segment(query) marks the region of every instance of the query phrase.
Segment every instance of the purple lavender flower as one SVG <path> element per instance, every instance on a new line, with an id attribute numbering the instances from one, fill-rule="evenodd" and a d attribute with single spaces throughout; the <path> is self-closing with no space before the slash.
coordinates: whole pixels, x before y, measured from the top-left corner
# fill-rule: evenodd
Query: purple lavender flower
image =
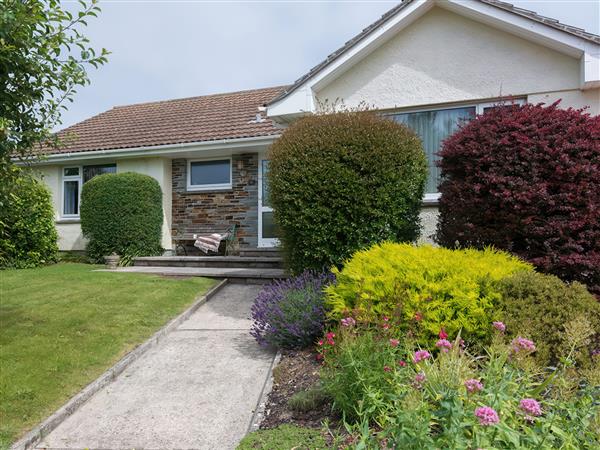
<path id="1" fill-rule="evenodd" d="M 318 273 L 306 271 L 300 275 L 289 279 L 276 281 L 264 287 L 258 295 L 251 309 L 253 324 L 250 334 L 262 345 L 272 345 L 284 348 L 304 348 L 314 343 L 324 332 L 325 313 L 323 289 L 336 280 L 332 273 Z"/>

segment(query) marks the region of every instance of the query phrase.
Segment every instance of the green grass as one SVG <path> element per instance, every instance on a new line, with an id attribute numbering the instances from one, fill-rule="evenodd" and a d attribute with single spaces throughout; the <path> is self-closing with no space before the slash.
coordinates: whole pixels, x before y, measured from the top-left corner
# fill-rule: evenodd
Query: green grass
<path id="1" fill-rule="evenodd" d="M 273 429 L 256 431 L 246 436 L 240 443 L 236 450 L 286 450 L 290 449 L 299 450 L 310 450 L 327 449 L 326 443 L 322 435 L 320 430 L 304 428 L 292 425 L 285 424 Z"/>
<path id="2" fill-rule="evenodd" d="M 81 264 L 62 263 L 42 268 L 0 271 L 0 449 L 7 446 L 47 416 L 137 345 L 191 304 L 196 297 L 214 285 L 214 280 L 200 278 L 174 279 L 138 274 L 94 272 L 96 266 Z"/>

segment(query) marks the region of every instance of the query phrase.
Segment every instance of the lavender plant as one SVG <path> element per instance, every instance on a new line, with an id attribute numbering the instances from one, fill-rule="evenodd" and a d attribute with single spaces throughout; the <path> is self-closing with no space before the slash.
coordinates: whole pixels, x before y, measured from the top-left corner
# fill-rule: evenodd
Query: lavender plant
<path id="1" fill-rule="evenodd" d="M 271 345 L 280 348 L 304 348 L 314 343 L 323 333 L 325 318 L 324 296 L 323 291 L 324 287 L 332 283 L 335 279 L 331 273 L 319 273 L 305 270 L 301 275 L 285 280 L 277 281 L 264 287 L 257 297 L 251 309 L 253 324 L 250 334 L 262 345 Z"/>

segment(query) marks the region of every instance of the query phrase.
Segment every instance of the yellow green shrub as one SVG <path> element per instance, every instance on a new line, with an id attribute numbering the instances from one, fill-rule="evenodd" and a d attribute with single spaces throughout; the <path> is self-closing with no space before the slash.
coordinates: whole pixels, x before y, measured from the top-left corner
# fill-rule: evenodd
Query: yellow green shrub
<path id="1" fill-rule="evenodd" d="M 533 270 L 531 265 L 506 253 L 490 249 L 482 250 L 467 249 L 453 250 L 425 245 L 421 246 L 388 242 L 357 252 L 346 263 L 341 271 L 335 271 L 337 282 L 326 289 L 330 317 L 337 320 L 349 314 L 360 320 L 372 321 L 383 316 L 392 316 L 407 330 L 413 331 L 423 342 L 435 338 L 442 327 L 451 337 L 460 332 L 465 339 L 485 337 L 489 333 L 494 303 L 500 298 L 499 281 L 516 272 Z"/>

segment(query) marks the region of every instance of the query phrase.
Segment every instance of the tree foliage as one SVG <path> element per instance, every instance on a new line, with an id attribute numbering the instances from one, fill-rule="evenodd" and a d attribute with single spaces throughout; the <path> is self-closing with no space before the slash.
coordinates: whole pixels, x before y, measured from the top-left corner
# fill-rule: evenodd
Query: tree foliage
<path id="1" fill-rule="evenodd" d="M 159 183 L 153 178 L 147 175 L 130 172 L 99 175 L 84 184 L 82 190 L 80 212 L 82 232 L 89 240 L 87 247 L 88 256 L 100 263 L 105 256 L 114 252 L 122 256 L 153 256 L 162 253 L 161 243 L 163 218 L 162 193 Z"/>
<path id="2" fill-rule="evenodd" d="M 23 268 L 56 262 L 58 249 L 57 244 L 57 234 L 54 224 L 54 212 L 50 193 L 47 187 L 30 173 L 21 170 L 13 166 L 11 176 L 2 181 L 10 193 L 10 197 L 6 207 L 0 208 L 0 267 Z"/>
<path id="3" fill-rule="evenodd" d="M 427 164 L 420 140 L 414 133 L 404 126 L 370 112 L 360 111 L 317 115 L 301 119 L 292 124 L 271 147 L 269 172 L 270 196 L 288 264 L 293 272 L 299 273 L 306 269 L 318 270 L 340 264 L 357 250 L 385 240 L 412 241 L 419 237 L 420 227 L 419 215 L 427 172 Z"/>
<path id="4" fill-rule="evenodd" d="M 106 62 L 107 51 L 103 49 L 97 52 L 90 46 L 89 39 L 81 32 L 90 17 L 96 17 L 100 10 L 96 0 L 80 1 L 74 12 L 66 8 L 57 0 L 0 0 L 0 174 L 3 178 L 13 173 L 9 169 L 15 156 L 23 158 L 34 156 L 43 141 L 48 145 L 56 145 L 52 138 L 51 130 L 60 124 L 61 113 L 72 100 L 77 88 L 90 83 L 85 69 L 91 66 L 96 67 Z M 0 206 L 8 199 L 5 195 L 0 198 Z"/>
<path id="5" fill-rule="evenodd" d="M 437 239 L 442 245 L 484 248 L 489 245 L 512 252 L 531 262 L 541 271 L 559 276 L 562 280 L 583 282 L 593 293 L 600 294 L 600 117 L 592 117 L 583 110 L 560 109 L 556 103 L 549 106 L 527 104 L 494 108 L 465 125 L 445 142 L 441 154 L 442 184 Z"/>

